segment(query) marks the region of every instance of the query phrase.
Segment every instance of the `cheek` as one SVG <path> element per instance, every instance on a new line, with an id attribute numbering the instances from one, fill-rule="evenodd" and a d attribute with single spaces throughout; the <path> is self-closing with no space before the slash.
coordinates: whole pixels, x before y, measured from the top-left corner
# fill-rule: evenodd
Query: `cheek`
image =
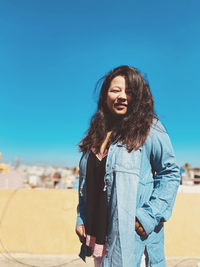
<path id="1" fill-rule="evenodd" d="M 113 101 L 112 97 L 109 95 L 108 94 L 106 102 L 108 107 L 110 107 L 112 105 Z"/>

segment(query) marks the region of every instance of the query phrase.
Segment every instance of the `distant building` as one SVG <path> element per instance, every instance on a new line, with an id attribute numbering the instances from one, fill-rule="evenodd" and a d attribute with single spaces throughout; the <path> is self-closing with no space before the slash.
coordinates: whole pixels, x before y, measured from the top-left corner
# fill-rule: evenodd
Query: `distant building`
<path id="1" fill-rule="evenodd" d="M 200 184 L 200 168 L 192 168 L 191 171 L 192 178 L 194 182 L 194 184 Z"/>
<path id="2" fill-rule="evenodd" d="M 0 174 L 0 189 L 18 189 L 23 187 L 23 177 L 21 173 L 13 170 L 6 173 L 4 173 Z"/>
<path id="3" fill-rule="evenodd" d="M 0 174 L 7 174 L 8 172 L 9 166 L 6 164 L 0 163 Z"/>
<path id="4" fill-rule="evenodd" d="M 1 163 L 2 155 L 1 151 L 0 154 L 0 174 L 3 173 L 4 174 L 8 173 L 8 169 L 10 167 L 6 164 Z"/>
<path id="5" fill-rule="evenodd" d="M 186 164 L 182 167 L 181 172 L 182 184 L 188 185 L 199 184 L 200 184 L 200 168 L 193 168 L 189 166 L 191 165 L 187 164 Z"/>

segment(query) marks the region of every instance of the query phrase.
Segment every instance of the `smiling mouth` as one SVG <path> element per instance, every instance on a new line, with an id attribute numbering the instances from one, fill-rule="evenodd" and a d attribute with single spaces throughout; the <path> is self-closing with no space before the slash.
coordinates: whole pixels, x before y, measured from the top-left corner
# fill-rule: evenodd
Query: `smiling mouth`
<path id="1" fill-rule="evenodd" d="M 113 105 L 117 108 L 123 109 L 121 108 L 127 107 L 127 105 L 122 103 L 117 103 Z"/>

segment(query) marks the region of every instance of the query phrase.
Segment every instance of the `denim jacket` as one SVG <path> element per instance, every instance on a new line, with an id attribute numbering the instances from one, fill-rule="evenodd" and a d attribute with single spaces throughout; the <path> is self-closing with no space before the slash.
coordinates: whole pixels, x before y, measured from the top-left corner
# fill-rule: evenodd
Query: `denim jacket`
<path id="1" fill-rule="evenodd" d="M 167 133 L 160 121 L 154 120 L 149 134 L 144 144 L 136 151 L 128 152 L 125 145 L 119 142 L 112 144 L 109 149 L 106 164 L 106 170 L 104 179 L 107 192 L 109 215 L 109 226 L 106 241 L 106 255 L 104 259 L 104 267 L 139 267 L 142 255 L 145 249 L 148 254 L 148 263 L 152 267 L 166 267 L 164 252 L 164 222 L 168 220 L 171 214 L 180 180 L 180 172 L 175 160 L 173 149 Z M 85 210 L 86 192 L 85 188 L 86 168 L 89 152 L 83 155 L 80 161 L 79 182 L 79 203 L 77 209 L 77 226 L 85 223 Z M 139 236 L 135 231 L 135 216 L 140 222 L 148 235 L 144 237 Z M 80 255 L 84 260 L 87 253 L 85 245 L 83 243 Z"/>

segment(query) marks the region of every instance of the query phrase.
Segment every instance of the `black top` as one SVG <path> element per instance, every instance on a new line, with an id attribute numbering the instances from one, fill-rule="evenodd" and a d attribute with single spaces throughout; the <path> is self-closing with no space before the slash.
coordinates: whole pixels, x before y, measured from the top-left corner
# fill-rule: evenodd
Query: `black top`
<path id="1" fill-rule="evenodd" d="M 90 152 L 87 163 L 86 182 L 86 197 L 87 195 L 86 204 L 86 225 L 85 223 L 86 230 L 86 234 L 96 237 L 96 244 L 105 244 L 105 238 L 107 233 L 108 221 L 108 214 L 107 195 L 107 191 L 104 191 L 104 187 L 105 185 L 104 183 L 105 167 L 107 155 L 100 161 L 93 152 Z"/>

